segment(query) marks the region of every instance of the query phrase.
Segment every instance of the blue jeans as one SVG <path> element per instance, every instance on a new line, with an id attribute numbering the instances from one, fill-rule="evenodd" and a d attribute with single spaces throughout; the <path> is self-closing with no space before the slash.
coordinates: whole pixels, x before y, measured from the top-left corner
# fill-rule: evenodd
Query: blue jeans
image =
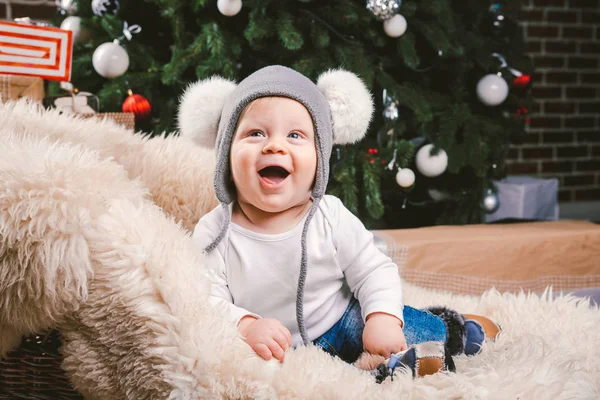
<path id="1" fill-rule="evenodd" d="M 328 353 L 338 357 L 349 363 L 355 362 L 363 351 L 362 335 L 364 328 L 360 305 L 357 298 L 353 298 L 339 321 L 321 336 L 312 342 Z M 403 314 L 404 318 L 404 327 L 403 331 L 408 345 L 431 341 L 446 341 L 447 334 L 444 322 L 438 317 L 425 310 L 418 310 L 408 306 L 404 306 Z"/>

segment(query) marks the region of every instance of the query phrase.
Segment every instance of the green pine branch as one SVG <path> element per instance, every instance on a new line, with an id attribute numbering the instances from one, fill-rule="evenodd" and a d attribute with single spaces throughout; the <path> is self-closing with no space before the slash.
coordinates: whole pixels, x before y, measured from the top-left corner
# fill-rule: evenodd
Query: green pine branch
<path id="1" fill-rule="evenodd" d="M 396 49 L 404 64 L 409 68 L 413 70 L 418 69 L 420 62 L 420 58 L 418 55 L 415 45 L 415 38 L 413 32 L 406 32 L 403 36 L 396 41 Z"/>
<path id="2" fill-rule="evenodd" d="M 358 189 L 356 183 L 356 172 L 355 154 L 353 149 L 349 147 L 336 147 L 333 152 L 332 159 L 331 174 L 334 181 L 328 188 L 328 193 L 336 196 L 341 199 L 345 206 L 355 215 L 359 215 L 358 198 Z M 337 154 L 340 154 L 340 159 L 337 159 Z"/>
<path id="3" fill-rule="evenodd" d="M 410 164 L 414 158 L 415 148 L 414 144 L 406 140 L 402 140 L 398 142 L 395 148 L 396 149 L 397 165 L 401 168 L 407 168 Z"/>
<path id="4" fill-rule="evenodd" d="M 281 11 L 277 23 L 277 30 L 278 36 L 281 42 L 286 49 L 294 51 L 299 49 L 303 46 L 304 42 L 303 36 L 300 31 L 295 27 L 293 15 L 286 11 Z"/>
<path id="5" fill-rule="evenodd" d="M 244 36 L 251 46 L 257 46 L 261 40 L 265 40 L 274 35 L 275 33 L 272 20 L 266 16 L 266 9 L 264 7 L 253 9 L 249 14 L 249 21 L 244 31 Z"/>
<path id="6" fill-rule="evenodd" d="M 372 158 L 365 156 L 362 157 L 363 183 L 363 191 L 365 202 L 365 208 L 367 215 L 376 220 L 382 217 L 384 212 L 384 208 L 381 197 L 380 182 L 383 169 L 381 164 L 377 158 Z"/>

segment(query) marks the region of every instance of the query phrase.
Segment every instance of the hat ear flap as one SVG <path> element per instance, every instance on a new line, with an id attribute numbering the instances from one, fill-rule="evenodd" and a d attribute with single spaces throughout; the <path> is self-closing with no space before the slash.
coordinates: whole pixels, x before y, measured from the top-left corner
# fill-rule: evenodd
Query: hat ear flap
<path id="1" fill-rule="evenodd" d="M 221 113 L 225 103 L 230 94 L 234 91 L 237 85 L 235 82 L 216 76 L 196 82 L 188 86 L 181 98 L 178 114 L 178 123 L 181 136 L 186 137 L 192 140 L 197 144 L 204 147 L 213 148 L 215 147 L 216 140 Z"/>
<path id="2" fill-rule="evenodd" d="M 333 121 L 334 144 L 340 145 L 354 143 L 362 139 L 365 135 L 372 117 L 374 107 L 372 97 L 366 86 L 358 76 L 348 71 L 339 69 L 328 71 L 320 75 L 317 82 L 317 86 L 324 95 L 329 104 Z"/>

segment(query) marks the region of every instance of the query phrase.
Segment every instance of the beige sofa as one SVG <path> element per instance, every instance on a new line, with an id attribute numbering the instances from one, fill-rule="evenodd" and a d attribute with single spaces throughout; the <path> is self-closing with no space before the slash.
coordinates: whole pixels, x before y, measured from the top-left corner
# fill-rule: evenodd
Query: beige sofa
<path id="1" fill-rule="evenodd" d="M 454 293 L 479 295 L 491 288 L 504 292 L 541 292 L 550 286 L 556 292 L 573 292 L 578 295 L 592 296 L 600 302 L 600 225 L 585 221 L 555 221 L 505 224 L 457 226 L 441 226 L 412 229 L 374 231 L 379 244 L 401 268 L 401 273 L 405 281 L 427 288 L 450 291 Z"/>

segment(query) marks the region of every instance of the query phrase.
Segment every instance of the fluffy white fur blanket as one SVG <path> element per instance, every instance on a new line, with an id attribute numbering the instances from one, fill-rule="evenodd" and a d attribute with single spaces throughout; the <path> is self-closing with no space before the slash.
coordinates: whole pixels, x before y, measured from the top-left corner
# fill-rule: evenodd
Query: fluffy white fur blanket
<path id="1" fill-rule="evenodd" d="M 142 139 L 111 123 L 77 119 L 19 103 L 0 106 L 0 355 L 17 345 L 22 335 L 57 326 L 64 336 L 64 367 L 76 388 L 88 399 L 192 399 L 203 398 L 325 399 L 472 398 L 507 399 L 591 399 L 600 398 L 600 311 L 587 300 L 565 297 L 501 294 L 492 290 L 481 297 L 458 296 L 405 285 L 405 302 L 414 306 L 446 305 L 462 312 L 485 314 L 500 323 L 504 331 L 496 342 L 486 344 L 479 356 L 455 358 L 458 373 L 442 373 L 415 380 L 401 372 L 392 383 L 377 385 L 369 374 L 332 358 L 312 346 L 291 350 L 283 365 L 259 359 L 207 301 L 209 286 L 201 254 L 191 245 L 189 230 L 201 215 L 215 204 L 210 188 L 211 156 L 176 137 Z"/>

